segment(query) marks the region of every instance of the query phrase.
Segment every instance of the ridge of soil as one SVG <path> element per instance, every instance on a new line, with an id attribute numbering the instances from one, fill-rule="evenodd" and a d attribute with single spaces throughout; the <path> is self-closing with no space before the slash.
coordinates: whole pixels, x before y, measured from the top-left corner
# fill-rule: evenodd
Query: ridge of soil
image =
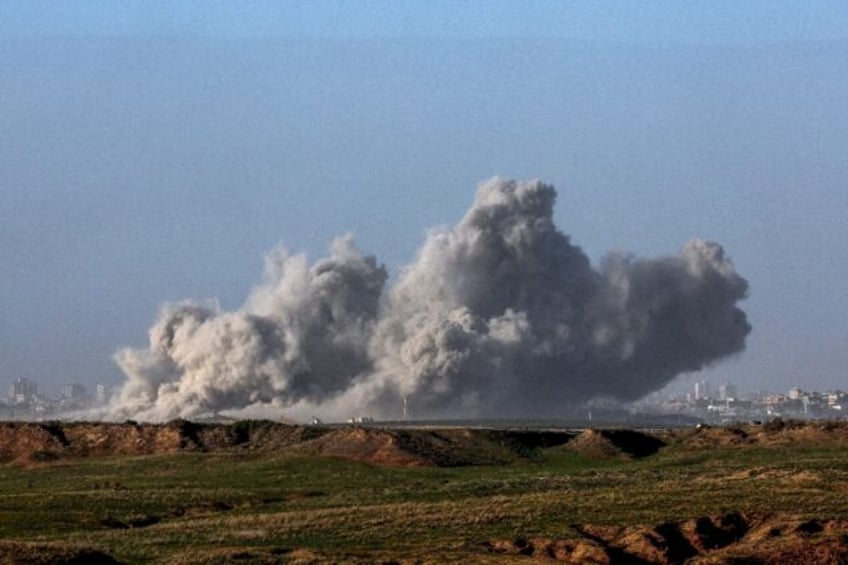
<path id="1" fill-rule="evenodd" d="M 790 422 L 774 421 L 759 425 L 738 425 L 664 430 L 651 433 L 627 429 L 587 429 L 582 431 L 466 428 L 386 428 L 374 426 L 306 426 L 267 421 L 242 421 L 229 424 L 191 422 L 184 419 L 162 424 L 79 422 L 0 422 L 0 461 L 31 465 L 47 464 L 64 458 L 113 456 L 200 451 L 244 450 L 261 453 L 285 453 L 330 456 L 394 466 L 457 466 L 503 464 L 527 458 L 539 449 L 562 448 L 593 458 L 646 458 L 665 448 L 704 450 L 721 446 L 782 445 L 802 442 L 809 445 L 832 443 L 848 446 L 848 421 Z"/>
<path id="2" fill-rule="evenodd" d="M 293 425 L 267 421 L 244 421 L 231 424 L 194 423 L 183 419 L 164 424 L 61 422 L 32 423 L 0 422 L 0 462 L 13 462 L 24 465 L 47 464 L 65 458 L 96 457 L 201 451 L 245 450 L 260 453 L 285 453 L 329 456 L 394 466 L 453 466 L 503 464 L 525 458 L 537 449 L 566 444 L 573 436 L 572 432 L 558 431 L 497 430 L 491 429 L 389 429 L 359 426 L 326 427 Z"/>

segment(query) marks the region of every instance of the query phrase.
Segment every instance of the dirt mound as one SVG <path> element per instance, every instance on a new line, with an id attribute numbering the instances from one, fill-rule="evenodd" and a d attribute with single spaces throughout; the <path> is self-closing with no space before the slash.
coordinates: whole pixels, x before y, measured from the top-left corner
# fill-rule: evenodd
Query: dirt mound
<path id="1" fill-rule="evenodd" d="M 777 418 L 762 424 L 731 424 L 719 426 L 700 425 L 694 428 L 685 428 L 668 430 L 661 436 L 667 443 L 676 445 L 685 449 L 710 449 L 718 447 L 743 447 L 753 445 L 780 445 L 803 443 L 808 445 L 828 443 L 848 446 L 848 421 L 827 421 L 823 422 L 791 420 L 784 421 Z"/>
<path id="2" fill-rule="evenodd" d="M 652 435 L 631 430 L 606 430 L 588 429 L 567 444 L 566 448 L 586 457 L 599 458 L 638 458 L 652 455 L 665 445 L 664 441 Z"/>
<path id="3" fill-rule="evenodd" d="M 700 425 L 694 428 L 677 429 L 666 432 L 664 439 L 669 443 L 684 447 L 688 449 L 709 449 L 726 446 L 742 446 L 757 442 L 752 427 L 728 426 L 716 426 Z"/>
<path id="4" fill-rule="evenodd" d="M 553 540 L 539 537 L 527 539 L 521 537 L 510 540 L 494 540 L 483 544 L 484 549 L 492 553 L 518 555 L 548 560 L 562 561 L 568 563 L 605 564 L 612 563 L 610 555 L 603 547 L 591 541 L 573 540 Z"/>
<path id="5" fill-rule="evenodd" d="M 445 466 L 501 464 L 530 456 L 538 450 L 562 445 L 584 456 L 599 458 L 640 458 L 652 455 L 667 444 L 682 449 L 708 449 L 720 446 L 777 445 L 801 442 L 808 444 L 831 442 L 848 446 L 848 422 L 807 423 L 774 421 L 763 425 L 729 426 L 680 429 L 654 434 L 631 430 L 588 429 L 578 435 L 564 431 L 453 428 L 425 429 L 405 428 L 304 426 L 268 421 L 241 421 L 229 424 L 193 422 L 178 420 L 164 424 L 73 422 L 18 423 L 0 422 L 0 461 L 13 461 L 26 466 L 44 465 L 68 457 L 136 455 L 190 451 L 244 450 L 266 453 L 303 453 L 332 456 L 392 465 L 432 465 Z"/>
<path id="6" fill-rule="evenodd" d="M 0 461 L 11 461 L 28 466 L 44 465 L 66 457 L 83 457 L 169 453 L 188 451 L 246 450 L 264 453 L 295 453 L 331 456 L 382 464 L 406 466 L 425 465 L 448 466 L 494 464 L 507 463 L 529 455 L 538 449 L 563 444 L 574 436 L 566 432 L 550 431 L 463 429 L 385 429 L 374 427 L 345 427 L 299 426 L 267 421 L 243 421 L 230 424 L 197 423 L 178 419 L 167 424 L 109 423 L 0 423 Z"/>
<path id="7" fill-rule="evenodd" d="M 836 443 L 848 445 L 848 421 L 805 422 L 796 420 L 784 421 L 778 418 L 750 430 L 755 441 L 759 443 L 780 444 L 802 442 L 807 444 Z"/>
<path id="8" fill-rule="evenodd" d="M 117 565 L 119 562 L 103 552 L 92 548 L 56 543 L 38 543 L 16 542 L 1 540 L 0 545 L 0 565 L 19 565 L 23 564 L 30 565 Z"/>
<path id="9" fill-rule="evenodd" d="M 232 432 L 232 439 L 234 444 L 250 450 L 267 451 L 285 450 L 294 446 L 320 437 L 331 432 L 332 428 L 320 426 L 301 426 L 263 420 L 247 420 L 236 422 L 229 426 L 219 426 L 215 428 L 225 428 Z M 205 431 L 203 437 L 211 432 Z"/>
<path id="10" fill-rule="evenodd" d="M 361 428 L 335 430 L 316 439 L 301 444 L 297 449 L 301 452 L 310 454 L 330 456 L 382 464 L 405 466 L 415 466 L 431 464 L 427 459 L 415 453 L 404 449 L 398 440 L 395 434 L 380 430 Z"/>
<path id="11" fill-rule="evenodd" d="M 131 422 L 121 424 L 111 423 L 0 423 L 0 460 L 29 459 L 40 461 L 70 456 L 75 457 L 121 455 L 138 455 L 173 452 L 202 448 L 202 443 L 191 428 L 192 423 L 178 421 L 162 425 L 144 425 Z"/>
<path id="12" fill-rule="evenodd" d="M 848 558 L 848 522 L 831 520 L 769 519 L 753 519 L 738 513 L 731 513 L 720 516 L 704 517 L 683 522 L 670 522 L 651 527 L 616 527 L 583 525 L 572 527 L 580 538 L 573 540 L 554 540 L 543 538 L 495 540 L 483 544 L 486 550 L 495 553 L 522 555 L 574 563 L 594 563 L 601 564 L 624 563 L 668 565 L 682 563 L 698 564 L 741 563 L 751 564 L 784 563 L 807 565 L 830 563 L 845 563 Z"/>
<path id="13" fill-rule="evenodd" d="M 63 451 L 67 445 L 67 440 L 61 432 L 61 427 L 45 424 L 17 423 L 5 423 L 0 428 L 0 458 L 7 460 L 17 459 L 23 457 L 27 457 L 33 454 L 50 454 L 57 455 Z"/>
<path id="14" fill-rule="evenodd" d="M 133 455 L 174 452 L 187 448 L 190 442 L 177 422 L 160 426 L 143 425 L 129 422 L 122 424 L 92 423 L 63 425 L 63 431 L 68 440 L 67 451 L 71 454 L 77 456 Z"/>
<path id="15" fill-rule="evenodd" d="M 563 444 L 573 436 L 564 432 L 535 432 L 500 430 L 454 429 L 431 430 L 360 428 L 345 428 L 333 430 L 313 440 L 302 443 L 297 449 L 304 453 L 339 457 L 381 464 L 404 466 L 417 466 L 426 465 L 447 467 L 454 466 L 498 464 L 509 463 L 526 456 L 536 449 Z"/>

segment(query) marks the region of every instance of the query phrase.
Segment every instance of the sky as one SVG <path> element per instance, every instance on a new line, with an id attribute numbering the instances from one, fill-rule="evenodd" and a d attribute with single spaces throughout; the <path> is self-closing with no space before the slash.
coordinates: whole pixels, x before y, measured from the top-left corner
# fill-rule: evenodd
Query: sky
<path id="1" fill-rule="evenodd" d="M 238 308 L 261 277 L 263 255 L 278 244 L 321 258 L 334 236 L 352 231 L 362 249 L 384 262 L 393 277 L 412 260 L 428 229 L 458 221 L 472 201 L 477 184 L 495 175 L 521 179 L 540 178 L 558 187 L 556 222 L 597 263 L 611 250 L 647 257 L 675 253 L 693 236 L 720 241 L 751 288 L 743 307 L 753 327 L 746 351 L 699 374 L 679 377 L 680 387 L 701 379 L 735 382 L 742 390 L 848 389 L 848 296 L 848 104 L 848 4 L 841 2 L 180 2 L 0 2 L 0 386 L 25 376 L 49 391 L 69 382 L 118 384 L 124 379 L 111 357 L 121 346 L 145 346 L 147 330 L 163 303 L 189 299 L 217 301 L 225 308 Z"/>

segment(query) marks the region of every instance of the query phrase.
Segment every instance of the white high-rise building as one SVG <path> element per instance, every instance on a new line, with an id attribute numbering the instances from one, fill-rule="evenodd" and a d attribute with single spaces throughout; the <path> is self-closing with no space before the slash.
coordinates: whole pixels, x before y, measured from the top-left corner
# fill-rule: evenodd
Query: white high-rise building
<path id="1" fill-rule="evenodd" d="M 711 392 L 708 382 L 701 380 L 703 381 L 697 381 L 694 385 L 694 396 L 696 400 L 706 399 L 711 397 Z"/>
<path id="2" fill-rule="evenodd" d="M 111 391 L 108 385 L 101 383 L 96 385 L 95 396 L 97 404 L 106 404 L 109 400 L 110 395 Z"/>

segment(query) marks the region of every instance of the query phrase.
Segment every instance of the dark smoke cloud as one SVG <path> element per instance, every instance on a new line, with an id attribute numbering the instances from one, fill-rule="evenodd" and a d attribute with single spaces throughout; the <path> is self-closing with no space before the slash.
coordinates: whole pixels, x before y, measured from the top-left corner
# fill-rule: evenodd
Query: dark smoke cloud
<path id="1" fill-rule="evenodd" d="M 691 240 L 678 256 L 647 260 L 616 254 L 606 257 L 595 271 L 584 253 L 556 228 L 552 219 L 556 193 L 553 187 L 537 181 L 517 182 L 495 178 L 479 186 L 473 206 L 457 226 L 429 234 L 415 262 L 405 269 L 394 287 L 385 293 L 386 271 L 373 257 L 360 254 L 349 235 L 334 242 L 329 257 L 310 266 L 305 257 L 278 250 L 269 254 L 264 282 L 252 292 L 244 307 L 235 313 L 189 303 L 165 307 L 151 331 L 147 350 L 124 349 L 115 358 L 129 378 L 110 410 L 112 416 L 154 420 L 193 416 L 203 412 L 266 406 L 300 417 L 316 413 L 338 418 L 356 414 L 396 417 L 405 397 L 417 416 L 556 416 L 595 398 L 634 400 L 663 386 L 681 372 L 695 371 L 723 357 L 743 350 L 750 325 L 736 303 L 746 297 L 747 285 L 717 243 Z"/>

